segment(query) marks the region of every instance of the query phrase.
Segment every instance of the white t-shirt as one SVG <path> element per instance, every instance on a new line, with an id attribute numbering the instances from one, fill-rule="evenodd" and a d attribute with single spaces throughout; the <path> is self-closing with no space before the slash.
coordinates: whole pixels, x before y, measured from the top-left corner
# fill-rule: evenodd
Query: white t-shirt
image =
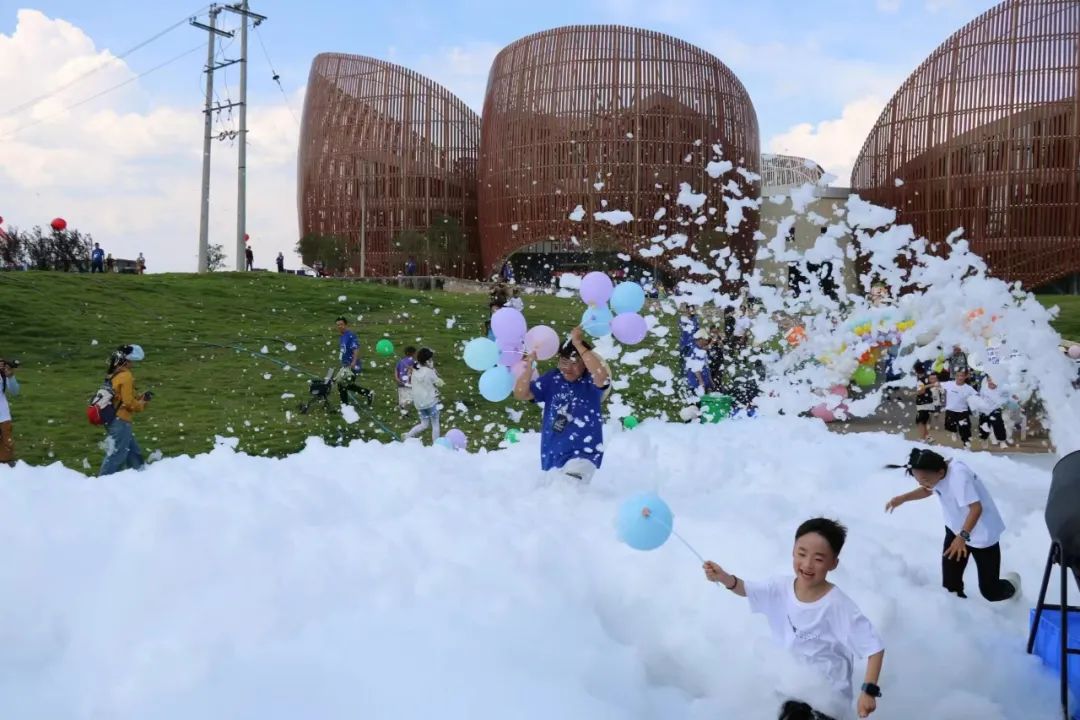
<path id="1" fill-rule="evenodd" d="M 980 410 L 985 414 L 991 413 L 999 409 L 1005 404 L 1007 397 L 1001 386 L 992 389 L 984 382 L 978 393 L 981 404 Z"/>
<path id="2" fill-rule="evenodd" d="M 982 505 L 982 514 L 970 534 L 972 539 L 967 543 L 972 547 L 978 549 L 990 547 L 998 542 L 1005 528 L 1004 523 L 992 498 L 980 478 L 963 462 L 951 460 L 946 475 L 933 489 L 940 502 L 946 526 L 954 533 L 959 534 L 972 504 L 979 501 Z"/>
<path id="3" fill-rule="evenodd" d="M 970 398 L 975 397 L 978 393 L 972 386 L 966 383 L 962 385 L 958 385 L 955 381 L 949 381 L 941 384 L 946 394 L 945 411 L 950 412 L 969 413 L 970 409 L 968 402 Z"/>
<path id="4" fill-rule="evenodd" d="M 767 617 L 774 638 L 797 657 L 818 670 L 827 678 L 834 692 L 850 702 L 854 696 L 852 681 L 854 655 L 864 658 L 883 650 L 883 645 L 870 622 L 851 599 L 835 586 L 822 598 L 812 603 L 801 602 L 795 595 L 793 577 L 789 575 L 764 582 L 744 582 L 751 610 Z"/>
<path id="5" fill-rule="evenodd" d="M 437 374 L 434 368 L 426 365 L 418 365 L 412 370 L 410 383 L 411 387 L 411 397 L 416 408 L 425 410 L 435 406 L 438 401 L 438 394 L 437 387 L 443 386 L 444 382 Z"/>
<path id="6" fill-rule="evenodd" d="M 511 297 L 507 302 L 508 307 L 522 311 L 525 309 L 524 301 L 519 297 Z"/>
<path id="7" fill-rule="evenodd" d="M 0 422 L 7 422 L 12 421 L 9 404 L 7 398 L 8 394 L 13 397 L 19 394 L 19 386 L 17 380 L 13 377 L 6 378 L 6 392 L 0 392 Z"/>

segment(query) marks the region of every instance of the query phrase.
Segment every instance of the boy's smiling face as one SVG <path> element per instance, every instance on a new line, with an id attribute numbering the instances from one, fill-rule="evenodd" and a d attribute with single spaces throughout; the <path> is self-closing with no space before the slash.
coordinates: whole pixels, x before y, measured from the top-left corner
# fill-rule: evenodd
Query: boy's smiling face
<path id="1" fill-rule="evenodd" d="M 796 582 L 805 587 L 810 588 L 817 587 L 825 583 L 827 574 L 838 567 L 838 557 L 825 537 L 816 532 L 809 532 L 796 539 L 793 551 L 793 566 L 796 576 Z"/>

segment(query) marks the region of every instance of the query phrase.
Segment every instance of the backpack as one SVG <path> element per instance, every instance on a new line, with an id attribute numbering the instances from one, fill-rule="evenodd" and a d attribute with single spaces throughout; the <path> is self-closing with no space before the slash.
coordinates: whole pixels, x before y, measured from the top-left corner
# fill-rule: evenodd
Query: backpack
<path id="1" fill-rule="evenodd" d="M 106 378 L 102 385 L 90 399 L 87 408 L 87 419 L 93 425 L 108 425 L 116 418 L 115 393 L 110 379 Z"/>

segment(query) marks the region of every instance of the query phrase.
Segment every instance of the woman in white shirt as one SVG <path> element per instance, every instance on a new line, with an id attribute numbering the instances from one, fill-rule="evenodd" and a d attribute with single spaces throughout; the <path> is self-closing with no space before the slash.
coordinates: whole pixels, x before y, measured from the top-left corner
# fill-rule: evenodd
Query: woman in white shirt
<path id="1" fill-rule="evenodd" d="M 14 375 L 16 363 L 9 364 L 4 360 L 0 360 L 0 463 L 14 464 L 14 448 L 12 418 L 7 398 L 9 396 L 14 397 L 19 394 L 19 385 Z"/>
<path id="2" fill-rule="evenodd" d="M 989 601 L 996 602 L 1019 596 L 1020 578 L 1015 572 L 1000 576 L 1001 557 L 999 540 L 1005 528 L 1003 521 L 989 492 L 978 476 L 965 464 L 956 460 L 948 460 L 931 450 L 913 449 L 906 465 L 889 465 L 890 468 L 903 468 L 918 481 L 919 488 L 891 499 L 886 506 L 886 512 L 891 512 L 904 503 L 937 495 L 940 502 L 946 526 L 942 564 L 943 587 L 965 599 L 963 579 L 969 553 L 974 557 L 978 571 L 980 593 Z"/>
<path id="3" fill-rule="evenodd" d="M 946 394 L 945 409 L 945 429 L 958 435 L 965 448 L 970 448 L 971 429 L 969 400 L 979 394 L 968 382 L 968 370 L 959 370 L 952 381 L 943 383 L 942 387 Z"/>

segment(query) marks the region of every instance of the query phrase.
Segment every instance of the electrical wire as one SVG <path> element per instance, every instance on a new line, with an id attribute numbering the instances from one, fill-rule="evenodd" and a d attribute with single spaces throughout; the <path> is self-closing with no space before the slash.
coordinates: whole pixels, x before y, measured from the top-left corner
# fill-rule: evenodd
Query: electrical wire
<path id="1" fill-rule="evenodd" d="M 273 81 L 276 83 L 297 126 L 301 126 L 299 120 L 292 106 L 290 99 L 284 89 L 280 80 L 280 75 L 276 70 L 269 55 L 257 25 L 253 28 L 268 65 L 271 69 Z"/>
<path id="2" fill-rule="evenodd" d="M 51 115 L 39 118 L 31 122 L 21 125 L 0 138 L 6 140 L 27 129 L 65 114 L 70 111 L 140 79 L 175 62 L 191 54 L 204 47 L 203 42 L 192 48 L 133 77 L 65 107 L 58 112 Z"/>
<path id="3" fill-rule="evenodd" d="M 122 60 L 133 53 L 162 37 L 197 16 L 211 6 L 205 5 L 196 11 L 116 56 L 107 59 L 78 76 L 46 93 L 33 98 L 2 113 L 0 117 L 4 117 L 18 113 L 79 83 L 108 66 L 115 60 Z"/>

